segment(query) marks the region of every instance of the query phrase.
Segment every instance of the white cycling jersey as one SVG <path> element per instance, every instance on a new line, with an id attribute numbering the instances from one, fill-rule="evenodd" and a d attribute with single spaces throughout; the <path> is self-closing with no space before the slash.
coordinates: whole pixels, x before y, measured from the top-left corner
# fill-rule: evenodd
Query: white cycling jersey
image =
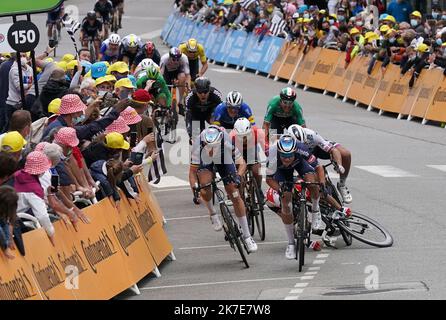
<path id="1" fill-rule="evenodd" d="M 304 129 L 307 136 L 307 140 L 306 144 L 312 153 L 316 147 L 318 147 L 324 151 L 326 152 L 330 152 L 333 147 L 336 147 L 333 143 L 329 141 L 324 139 L 323 137 L 313 130 L 306 128 L 302 128 Z"/>
<path id="2" fill-rule="evenodd" d="M 186 55 L 182 54 L 180 60 L 176 61 L 170 58 L 170 56 L 168 52 L 161 57 L 160 65 L 161 71 L 164 74 L 165 71 L 169 72 L 173 72 L 177 71 L 182 72 L 186 74 L 190 74 L 190 71 L 188 59 Z"/>

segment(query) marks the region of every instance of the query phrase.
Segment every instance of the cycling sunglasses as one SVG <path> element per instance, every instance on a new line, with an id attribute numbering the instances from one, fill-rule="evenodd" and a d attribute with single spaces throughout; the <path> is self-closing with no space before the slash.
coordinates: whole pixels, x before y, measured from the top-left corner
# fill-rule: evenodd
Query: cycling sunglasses
<path id="1" fill-rule="evenodd" d="M 287 106 L 291 106 L 294 102 L 294 101 L 285 100 L 281 100 L 281 103 Z"/>
<path id="2" fill-rule="evenodd" d="M 210 92 L 209 90 L 197 90 L 197 93 L 200 94 L 206 94 Z"/>
<path id="3" fill-rule="evenodd" d="M 288 159 L 294 157 L 294 153 L 279 153 L 279 155 L 281 158 L 285 158 Z"/>

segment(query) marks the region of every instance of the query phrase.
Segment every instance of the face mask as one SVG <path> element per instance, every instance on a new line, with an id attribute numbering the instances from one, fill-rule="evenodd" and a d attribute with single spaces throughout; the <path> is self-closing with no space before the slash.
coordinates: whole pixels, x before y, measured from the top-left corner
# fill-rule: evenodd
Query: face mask
<path id="1" fill-rule="evenodd" d="M 418 21 L 414 19 L 410 19 L 412 20 L 409 22 L 411 22 L 411 26 L 414 27 L 416 27 L 418 25 Z"/>
<path id="2" fill-rule="evenodd" d="M 330 25 L 333 25 L 335 21 L 331 19 L 329 21 Z"/>
<path id="3" fill-rule="evenodd" d="M 396 40 L 396 38 L 392 37 L 393 38 L 389 38 L 389 42 L 392 43 L 394 43 Z"/>
<path id="4" fill-rule="evenodd" d="M 21 61 L 21 65 L 24 66 L 27 64 L 27 58 L 25 57 L 23 57 L 19 60 Z"/>
<path id="5" fill-rule="evenodd" d="M 442 45 L 442 43 L 443 43 L 441 38 L 438 38 L 436 41 L 437 45 Z"/>
<path id="6" fill-rule="evenodd" d="M 102 97 L 109 91 L 103 90 L 99 90 L 98 92 L 98 96 L 101 97 Z"/>
<path id="7" fill-rule="evenodd" d="M 73 124 L 76 125 L 81 123 L 84 122 L 85 118 L 85 114 L 83 114 L 78 117 L 73 119 Z"/>
<path id="8" fill-rule="evenodd" d="M 441 19 L 442 17 L 442 20 L 446 20 L 446 15 L 442 15 Z"/>
<path id="9" fill-rule="evenodd" d="M 338 16 L 338 20 L 341 22 L 345 21 L 345 17 L 343 16 Z"/>
<path id="10" fill-rule="evenodd" d="M 87 105 L 92 103 L 94 100 L 92 97 L 89 97 L 86 101 L 86 103 Z"/>
<path id="11" fill-rule="evenodd" d="M 310 17 L 310 15 L 309 14 L 305 14 L 303 15 L 304 19 L 309 19 Z"/>
<path id="12" fill-rule="evenodd" d="M 363 24 L 363 22 L 361 21 L 357 21 L 356 23 L 356 27 L 357 26 L 361 27 Z"/>
<path id="13" fill-rule="evenodd" d="M 432 12 L 432 16 L 435 20 L 436 19 L 439 17 L 439 13 L 437 12 Z"/>

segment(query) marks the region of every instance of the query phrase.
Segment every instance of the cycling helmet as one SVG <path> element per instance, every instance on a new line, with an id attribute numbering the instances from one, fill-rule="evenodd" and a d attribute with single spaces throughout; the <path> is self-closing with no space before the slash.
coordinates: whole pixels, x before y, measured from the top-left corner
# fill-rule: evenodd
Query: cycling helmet
<path id="1" fill-rule="evenodd" d="M 193 52 L 197 52 L 198 48 L 198 43 L 196 39 L 192 38 L 187 41 L 186 45 L 188 52 L 195 53 Z"/>
<path id="2" fill-rule="evenodd" d="M 180 50 L 176 47 L 172 47 L 169 52 L 169 54 L 170 58 L 178 60 L 181 58 L 182 54 Z"/>
<path id="3" fill-rule="evenodd" d="M 137 36 L 134 34 L 130 34 L 128 37 L 128 47 L 130 48 L 134 48 L 138 46 Z"/>
<path id="4" fill-rule="evenodd" d="M 121 41 L 121 37 L 117 34 L 111 34 L 109 37 L 109 43 L 112 44 L 116 45 L 120 45 Z"/>
<path id="5" fill-rule="evenodd" d="M 277 144 L 277 148 L 280 154 L 281 155 L 287 157 L 285 156 L 290 156 L 294 154 L 296 152 L 297 148 L 297 142 L 293 137 L 292 135 L 288 134 L 283 134 L 280 138 Z"/>
<path id="6" fill-rule="evenodd" d="M 211 83 L 209 79 L 205 77 L 198 77 L 195 81 L 195 88 L 197 92 L 209 92 L 210 90 Z"/>
<path id="7" fill-rule="evenodd" d="M 151 66 L 155 65 L 154 64 L 153 60 L 149 58 L 145 58 L 147 59 L 143 59 L 139 64 L 138 67 L 140 67 L 140 68 L 145 70 Z"/>
<path id="8" fill-rule="evenodd" d="M 201 140 L 205 145 L 214 146 L 215 146 L 221 143 L 223 138 L 223 132 L 218 126 L 212 125 L 207 128 L 201 133 Z"/>
<path id="9" fill-rule="evenodd" d="M 155 50 L 155 46 L 153 42 L 151 41 L 147 41 L 144 46 L 144 47 L 146 51 L 147 55 L 151 55 L 154 51 Z"/>
<path id="10" fill-rule="evenodd" d="M 250 121 L 246 118 L 242 117 L 242 118 L 237 119 L 234 125 L 234 130 L 237 136 L 242 137 L 249 135 L 251 132 L 251 125 Z"/>
<path id="11" fill-rule="evenodd" d="M 236 108 L 240 108 L 243 102 L 242 94 L 237 91 L 232 91 L 230 92 L 229 92 L 226 98 L 226 105 L 229 107 Z"/>
<path id="12" fill-rule="evenodd" d="M 96 12 L 94 11 L 89 11 L 87 14 L 87 19 L 96 19 Z"/>
<path id="13" fill-rule="evenodd" d="M 153 64 L 146 69 L 146 73 L 148 78 L 153 80 L 158 78 L 159 74 L 159 71 Z"/>
<path id="14" fill-rule="evenodd" d="M 299 125 L 295 124 L 292 124 L 288 129 L 288 133 L 293 136 L 296 140 L 302 143 L 306 143 L 307 141 L 307 136 L 304 128 Z"/>
<path id="15" fill-rule="evenodd" d="M 281 90 L 280 97 L 282 101 L 291 101 L 291 102 L 295 101 L 296 97 L 296 93 L 294 89 L 288 87 Z"/>

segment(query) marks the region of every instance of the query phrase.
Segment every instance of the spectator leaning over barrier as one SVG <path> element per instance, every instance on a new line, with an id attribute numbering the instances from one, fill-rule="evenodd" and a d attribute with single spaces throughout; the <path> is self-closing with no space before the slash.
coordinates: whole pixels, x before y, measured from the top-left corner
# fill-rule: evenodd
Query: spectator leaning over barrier
<path id="1" fill-rule="evenodd" d="M 27 212 L 31 210 L 33 215 L 37 218 L 42 227 L 46 231 L 50 241 L 51 241 L 54 246 L 54 235 L 55 231 L 48 214 L 46 204 L 44 200 L 44 191 L 38 177 L 42 176 L 51 166 L 51 163 L 44 153 L 37 151 L 33 151 L 27 156 L 24 169 L 17 172 L 14 176 L 14 188 L 18 195 L 18 201 L 17 212 Z"/>
<path id="2" fill-rule="evenodd" d="M 424 43 L 419 43 L 415 49 L 416 52 L 410 57 L 406 60 L 401 62 L 401 74 L 403 75 L 412 68 L 413 70 L 412 76 L 409 82 L 409 87 L 412 87 L 417 79 L 424 68 L 426 66 L 429 64 L 428 61 L 430 53 L 429 52 L 430 49 L 428 45 Z"/>
<path id="3" fill-rule="evenodd" d="M 61 98 L 69 91 L 70 85 L 65 78 L 65 74 L 64 70 L 58 67 L 55 67 L 50 76 L 49 79 L 43 88 L 39 97 L 36 101 L 33 107 L 34 113 L 38 116 L 49 116 L 48 110 L 48 106 L 51 101 L 57 98 Z"/>
<path id="4" fill-rule="evenodd" d="M 18 196 L 16 192 L 13 187 L 7 186 L 0 186 L 0 204 L 1 202 L 0 211 L 0 246 L 6 258 L 10 259 L 14 259 L 15 257 L 12 251 L 14 247 L 13 237 L 11 233 L 12 226 L 14 226 L 17 218 L 17 208 Z"/>
<path id="5" fill-rule="evenodd" d="M 117 183 L 122 180 L 123 172 L 123 165 L 121 161 L 114 159 L 108 160 L 99 160 L 93 163 L 90 168 L 91 174 L 95 180 L 100 182 L 101 190 L 97 192 L 96 196 L 99 201 L 106 197 L 109 197 L 115 205 L 115 206 L 119 212 L 121 198 L 118 190 Z"/>
<path id="6" fill-rule="evenodd" d="M 0 142 L 0 151 L 8 154 L 12 156 L 16 161 L 20 161 L 22 158 L 23 149 L 27 142 L 23 137 L 18 131 L 12 131 L 6 133 L 0 137 L 1 141 Z"/>

